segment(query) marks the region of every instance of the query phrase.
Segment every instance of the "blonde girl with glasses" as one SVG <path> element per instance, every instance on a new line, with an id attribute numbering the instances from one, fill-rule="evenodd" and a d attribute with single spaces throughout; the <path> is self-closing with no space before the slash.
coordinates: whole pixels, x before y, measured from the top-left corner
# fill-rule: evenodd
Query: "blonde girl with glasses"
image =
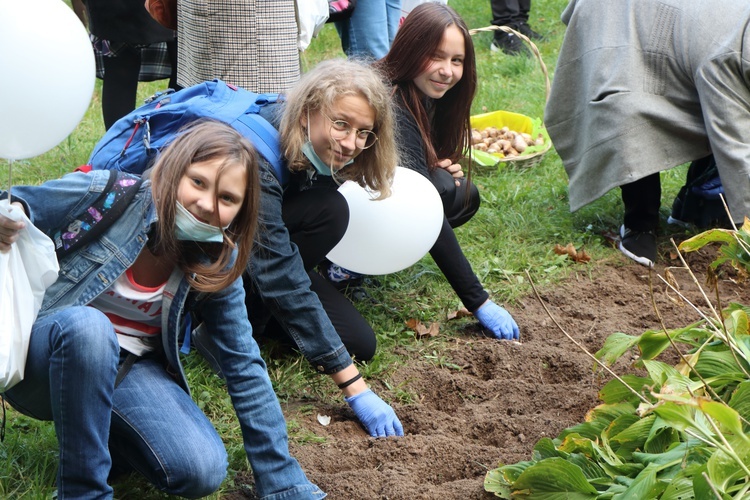
<path id="1" fill-rule="evenodd" d="M 315 369 L 332 377 L 357 417 L 372 437 L 403 436 L 403 429 L 393 409 L 370 390 L 352 360 L 367 361 L 375 355 L 376 339 L 374 331 L 349 300 L 316 270 L 346 231 L 349 220 L 348 204 L 336 188 L 348 179 L 380 192 L 380 198 L 388 197 L 397 159 L 390 91 L 377 71 L 360 62 L 339 59 L 322 62 L 306 73 L 280 104 L 266 106 L 260 111 L 279 129 L 282 149 L 292 177 L 282 188 L 272 175 L 261 176 L 262 192 L 259 247 L 251 260 L 246 282 L 248 307 L 256 336 L 293 342 Z"/>

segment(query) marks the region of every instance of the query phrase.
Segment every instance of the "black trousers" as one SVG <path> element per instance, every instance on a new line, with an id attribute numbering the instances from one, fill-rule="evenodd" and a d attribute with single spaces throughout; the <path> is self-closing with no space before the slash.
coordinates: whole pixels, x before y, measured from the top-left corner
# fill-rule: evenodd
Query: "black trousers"
<path id="1" fill-rule="evenodd" d="M 128 46 L 119 52 L 116 57 L 103 57 L 104 71 L 104 78 L 102 88 L 102 110 L 105 128 L 107 130 L 120 118 L 134 110 L 141 64 L 140 49 Z M 172 69 L 169 81 L 169 88 L 178 89 L 176 81 L 177 61 L 177 41 L 171 41 L 167 43 L 170 61 Z"/>
<path id="2" fill-rule="evenodd" d="M 531 5 L 531 0 L 490 0 L 493 19 L 491 24 L 499 26 L 509 26 L 515 29 L 520 24 L 528 22 Z"/>
<path id="3" fill-rule="evenodd" d="M 659 173 L 654 173 L 631 183 L 620 186 L 621 195 L 624 206 L 624 225 L 631 230 L 642 232 L 657 230 L 659 224 L 659 212 L 661 201 L 661 186 Z"/>
<path id="4" fill-rule="evenodd" d="M 349 215 L 347 202 L 337 190 L 324 187 L 306 190 L 284 198 L 282 209 L 282 217 L 289 232 L 291 241 L 297 245 L 306 270 L 311 281 L 311 290 L 317 294 L 324 309 L 347 350 L 357 360 L 366 361 L 373 358 L 376 348 L 376 338 L 373 329 L 349 300 L 326 279 L 313 269 L 325 260 L 325 257 L 342 238 L 348 225 Z M 287 336 L 278 324 L 272 319 L 267 326 L 265 335 L 274 337 Z"/>
<path id="5" fill-rule="evenodd" d="M 460 186 L 455 186 L 455 179 L 444 169 L 438 168 L 430 172 L 430 179 L 440 195 L 443 205 L 445 216 L 442 227 L 436 242 L 430 250 L 430 254 L 466 308 L 472 312 L 479 308 L 489 297 L 474 272 L 470 264 L 464 255 L 453 230 L 467 222 L 479 209 L 481 200 L 479 192 L 476 186 L 462 181 Z"/>

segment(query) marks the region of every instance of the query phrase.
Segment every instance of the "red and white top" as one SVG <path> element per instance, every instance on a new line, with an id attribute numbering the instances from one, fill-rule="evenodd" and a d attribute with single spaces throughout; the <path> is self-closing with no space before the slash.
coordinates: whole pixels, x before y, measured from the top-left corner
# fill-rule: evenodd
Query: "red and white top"
<path id="1" fill-rule="evenodd" d="M 147 287 L 137 284 L 133 278 L 132 271 L 128 269 L 103 293 L 94 300 L 91 305 L 105 314 L 111 321 L 117 334 L 118 341 L 121 347 L 134 354 L 139 356 L 153 349 L 161 332 L 162 293 L 167 283 L 154 287 Z"/>

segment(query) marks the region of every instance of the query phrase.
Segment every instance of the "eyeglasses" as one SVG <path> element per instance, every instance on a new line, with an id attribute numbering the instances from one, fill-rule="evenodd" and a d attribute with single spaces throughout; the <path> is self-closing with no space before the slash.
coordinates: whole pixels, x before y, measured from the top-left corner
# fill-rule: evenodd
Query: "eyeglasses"
<path id="1" fill-rule="evenodd" d="M 355 134 L 355 145 L 360 149 L 367 149 L 374 145 L 378 138 L 376 134 L 370 130 L 362 130 L 352 127 L 347 121 L 341 120 L 334 120 L 322 113 L 324 117 L 331 122 L 330 135 L 333 140 L 342 140 L 348 137 L 354 130 Z"/>

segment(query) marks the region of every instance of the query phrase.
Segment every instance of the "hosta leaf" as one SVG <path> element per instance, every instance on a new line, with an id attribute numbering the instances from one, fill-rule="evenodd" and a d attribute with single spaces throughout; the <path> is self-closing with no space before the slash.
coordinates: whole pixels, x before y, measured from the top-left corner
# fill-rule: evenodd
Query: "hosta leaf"
<path id="1" fill-rule="evenodd" d="M 643 499 L 647 499 L 658 498 L 666 487 L 665 484 L 657 480 L 657 473 L 660 467 L 655 464 L 651 464 L 639 473 L 630 485 L 625 491 L 614 496 L 612 500 Z"/>
<path id="2" fill-rule="evenodd" d="M 733 355 L 729 350 L 721 351 L 712 351 L 708 350 L 703 352 L 697 362 L 695 363 L 694 368 L 705 378 L 720 376 L 725 377 L 734 377 L 738 381 L 742 381 L 747 378 L 737 364 Z"/>
<path id="3" fill-rule="evenodd" d="M 646 420 L 650 422 L 646 425 L 650 426 L 651 425 L 650 421 L 653 420 L 654 416 L 648 416 L 642 419 L 635 413 L 621 415 L 614 420 L 605 431 L 604 435 L 610 440 L 610 442 L 630 441 L 634 440 L 633 435 L 627 434 L 620 438 L 617 438 L 619 434 L 624 432 L 636 423 Z M 644 441 L 648 434 L 647 430 L 643 437 Z"/>
<path id="4" fill-rule="evenodd" d="M 557 449 L 552 439 L 546 437 L 539 440 L 535 446 L 532 453 L 532 458 L 536 461 L 540 461 L 546 458 L 558 457 L 567 458 L 568 454 Z"/>
<path id="5" fill-rule="evenodd" d="M 748 380 L 739 384 L 733 392 L 728 404 L 732 408 L 747 421 L 750 421 L 750 380 Z"/>
<path id="6" fill-rule="evenodd" d="M 590 410 L 585 417 L 586 422 L 572 426 L 562 431 L 559 436 L 561 440 L 572 434 L 578 434 L 590 440 L 597 440 L 605 429 L 617 418 L 622 415 L 634 413 L 636 409 L 634 405 L 629 403 L 619 403 L 615 404 L 602 404 Z"/>
<path id="7" fill-rule="evenodd" d="M 706 231 L 681 242 L 678 247 L 679 250 L 685 252 L 690 252 L 695 251 L 710 243 L 717 242 L 727 244 L 731 244 L 736 243 L 733 234 L 734 230 L 716 229 L 711 229 L 713 230 Z"/>
<path id="8" fill-rule="evenodd" d="M 648 372 L 651 379 L 659 385 L 664 384 L 670 377 L 684 378 L 675 368 L 663 362 L 650 360 L 644 360 L 643 363 Z"/>
<path id="9" fill-rule="evenodd" d="M 511 495 L 511 488 L 509 483 L 505 479 L 500 469 L 494 469 L 487 472 L 484 481 L 484 490 L 493 493 L 499 498 L 508 499 L 512 498 Z"/>
<path id="10" fill-rule="evenodd" d="M 738 413 L 733 409 L 719 402 L 699 400 L 699 405 L 700 409 L 716 421 L 718 421 L 722 427 L 731 432 L 741 441 L 744 441 L 746 446 L 750 447 L 750 438 L 744 434 L 741 421 Z"/>
<path id="11" fill-rule="evenodd" d="M 568 457 L 568 462 L 579 467 L 587 480 L 590 481 L 597 479 L 606 478 L 611 482 L 611 478 L 608 478 L 601 466 L 595 461 L 591 460 L 583 454 L 573 453 Z"/>
<path id="12" fill-rule="evenodd" d="M 722 492 L 726 493 L 728 488 L 738 480 L 747 476 L 739 462 L 721 449 L 717 449 L 708 461 L 707 466 L 707 470 L 709 478 L 714 485 Z M 745 468 L 750 468 L 750 448 L 744 441 L 732 436 L 727 439 L 730 446 L 738 456 L 740 462 L 744 463 Z"/>
<path id="13" fill-rule="evenodd" d="M 640 471 L 644 469 L 644 465 L 636 463 L 626 463 L 618 465 L 612 465 L 604 463 L 600 464 L 607 474 L 612 477 L 618 477 L 622 478 L 627 477 L 635 477 Z"/>
<path id="14" fill-rule="evenodd" d="M 610 445 L 614 448 L 618 455 L 625 459 L 629 459 L 632 452 L 637 449 L 642 449 L 649 435 L 652 426 L 656 418 L 656 415 L 650 415 L 643 418 L 639 418 L 635 415 L 621 417 L 613 423 L 613 427 L 619 421 L 630 422 L 629 426 L 625 428 L 621 428 L 621 431 L 610 437 Z M 631 417 L 635 417 L 634 422 Z"/>
<path id="15" fill-rule="evenodd" d="M 513 484 L 514 493 L 517 498 L 525 498 L 537 500 L 580 500 L 597 498 L 598 491 L 587 481 L 579 467 L 561 458 L 551 458 L 540 462 L 526 470 Z"/>
<path id="16" fill-rule="evenodd" d="M 697 439 L 691 439 L 686 442 L 682 442 L 665 452 L 661 453 L 645 453 L 637 452 L 633 453 L 633 459 L 636 461 L 645 465 L 654 465 L 663 466 L 667 464 L 682 460 L 690 451 L 697 447 L 703 446 Z"/>
<path id="17" fill-rule="evenodd" d="M 674 402 L 666 402 L 655 407 L 653 411 L 668 424 L 681 431 L 689 430 L 696 433 L 705 439 L 714 439 L 714 433 L 700 412 L 697 412 L 693 406 L 686 404 L 678 404 Z"/>
<path id="18" fill-rule="evenodd" d="M 736 335 L 749 335 L 748 313 L 744 310 L 740 309 L 731 312 L 728 317 L 726 322 L 727 326 L 732 333 Z"/>
<path id="19" fill-rule="evenodd" d="M 662 331 L 649 330 L 642 334 L 638 346 L 642 359 L 652 359 L 662 353 L 667 348 L 671 346 L 666 334 Z"/>
<path id="20" fill-rule="evenodd" d="M 702 473 L 698 473 L 693 476 L 693 489 L 696 499 L 716 499 L 716 496 L 711 486 Z M 731 497 L 726 494 L 721 494 L 721 500 L 731 500 Z M 706 472 L 705 467 L 701 472 Z"/>
<path id="21" fill-rule="evenodd" d="M 660 500 L 687 500 L 695 498 L 693 491 L 693 482 L 692 478 L 682 477 L 672 479 L 660 498 Z"/>
<path id="22" fill-rule="evenodd" d="M 594 445 L 593 440 L 576 433 L 567 434 L 558 448 L 562 451 L 568 453 L 582 453 L 595 459 L 597 455 L 597 450 Z"/>
<path id="23" fill-rule="evenodd" d="M 628 402 L 632 404 L 638 404 L 641 400 L 618 379 L 612 379 L 600 390 L 598 396 L 605 404 L 612 404 L 622 402 Z M 644 386 L 653 384 L 650 378 L 640 377 L 633 375 L 624 375 L 620 377 L 630 388 L 634 389 L 637 393 L 641 393 Z"/>
<path id="24" fill-rule="evenodd" d="M 518 463 L 501 466 L 498 470 L 504 475 L 505 481 L 511 483 L 517 479 L 527 468 L 537 463 L 536 461 L 523 461 Z"/>
<path id="25" fill-rule="evenodd" d="M 679 435 L 675 429 L 674 429 L 657 416 L 653 426 L 651 427 L 649 435 L 644 445 L 643 450 L 648 453 L 662 453 L 669 449 L 675 444 L 679 442 Z"/>
<path id="26" fill-rule="evenodd" d="M 640 337 L 628 335 L 619 331 L 608 336 L 603 346 L 595 355 L 600 360 L 609 366 L 615 363 L 622 355 L 639 342 Z"/>

